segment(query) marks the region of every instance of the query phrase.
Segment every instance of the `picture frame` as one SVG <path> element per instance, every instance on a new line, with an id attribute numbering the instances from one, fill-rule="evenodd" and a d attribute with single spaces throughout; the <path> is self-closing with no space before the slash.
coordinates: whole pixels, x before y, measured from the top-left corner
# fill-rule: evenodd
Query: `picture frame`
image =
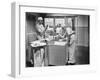
<path id="1" fill-rule="evenodd" d="M 12 5 L 11 8 L 11 41 L 12 45 L 10 46 L 12 46 L 11 51 L 11 75 L 14 77 L 32 76 L 46 75 L 65 74 L 74 73 L 95 72 L 96 66 L 96 58 L 94 52 L 95 54 L 95 52 L 92 46 L 94 46 L 95 45 L 91 42 L 93 42 L 94 36 L 93 38 L 95 31 L 94 32 L 95 28 L 95 22 L 96 10 L 93 8 L 77 8 L 69 6 L 65 8 L 66 7 L 56 7 L 40 6 L 34 6 L 34 4 L 20 3 L 15 2 L 10 5 Z M 89 15 L 90 17 L 90 26 L 89 30 L 90 38 L 89 36 L 90 43 L 89 41 L 90 49 L 89 47 L 90 55 L 90 64 L 88 65 L 83 65 L 67 66 L 62 66 L 52 67 L 48 67 L 38 68 L 40 67 L 32 68 L 33 67 L 27 68 L 25 66 L 25 53 L 24 55 L 25 51 L 25 33 L 26 35 L 25 30 L 26 32 L 25 27 L 25 12 L 34 12 L 49 13 L 53 13 L 70 14 L 85 15 Z"/>

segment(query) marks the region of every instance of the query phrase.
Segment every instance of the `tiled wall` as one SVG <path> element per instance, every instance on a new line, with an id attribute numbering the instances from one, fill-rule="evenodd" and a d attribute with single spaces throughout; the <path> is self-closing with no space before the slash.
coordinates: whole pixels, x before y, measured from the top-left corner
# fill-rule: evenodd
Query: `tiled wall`
<path id="1" fill-rule="evenodd" d="M 89 19 L 88 18 L 90 17 L 86 16 L 78 16 L 77 22 L 78 20 L 76 30 L 77 35 L 76 33 L 77 37 L 77 45 L 82 46 L 88 46 L 89 44 Z"/>
<path id="2" fill-rule="evenodd" d="M 88 46 L 89 42 L 89 38 L 88 27 L 77 27 L 77 45 L 82 46 Z"/>

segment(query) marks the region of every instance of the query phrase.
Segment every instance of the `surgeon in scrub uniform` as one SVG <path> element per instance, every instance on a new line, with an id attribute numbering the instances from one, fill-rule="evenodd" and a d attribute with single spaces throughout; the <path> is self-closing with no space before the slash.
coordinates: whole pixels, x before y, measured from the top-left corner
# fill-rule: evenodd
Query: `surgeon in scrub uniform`
<path id="1" fill-rule="evenodd" d="M 61 33 L 62 29 L 61 24 L 58 24 L 56 29 L 56 33 L 59 35 Z"/>
<path id="2" fill-rule="evenodd" d="M 35 57 L 34 66 L 38 67 L 39 66 L 44 66 L 44 49 L 42 47 L 41 49 L 36 51 L 36 54 L 34 54 Z M 37 36 L 38 40 L 40 40 L 44 38 L 45 26 L 44 28 L 43 22 L 43 18 L 42 17 L 38 17 L 38 19 L 36 25 L 37 33 L 38 31 Z"/>
<path id="3" fill-rule="evenodd" d="M 68 59 L 67 62 L 67 64 L 72 65 L 74 65 L 76 63 L 75 60 L 75 52 L 76 40 L 75 32 L 73 31 L 71 27 L 67 27 L 66 30 L 68 34 L 68 51 L 69 49 L 67 59 Z"/>

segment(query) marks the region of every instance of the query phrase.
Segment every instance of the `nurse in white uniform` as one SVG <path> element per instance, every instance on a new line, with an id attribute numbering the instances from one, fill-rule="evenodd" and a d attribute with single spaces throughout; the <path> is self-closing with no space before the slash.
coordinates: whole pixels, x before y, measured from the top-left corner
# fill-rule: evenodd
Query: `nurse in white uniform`
<path id="1" fill-rule="evenodd" d="M 61 23 L 60 25 L 59 23 L 56 29 L 56 33 L 59 35 L 62 31 Z"/>
<path id="2" fill-rule="evenodd" d="M 68 64 L 72 64 L 72 65 L 76 63 L 75 60 L 75 52 L 76 40 L 75 32 L 73 31 L 71 27 L 67 27 L 69 28 L 66 28 L 66 30 L 68 34 L 68 40 L 69 38 L 68 42 L 69 46 L 68 44 L 68 51 L 69 49 L 67 57 L 68 61 L 67 59 Z"/>
<path id="3" fill-rule="evenodd" d="M 40 66 L 44 66 L 44 49 L 42 48 L 36 52 L 37 53 L 33 55 L 35 56 L 34 66 L 38 66 L 36 67 Z M 42 23 L 43 23 L 43 18 L 42 17 L 38 17 L 38 21 L 36 25 L 36 28 L 39 34 L 37 36 L 39 41 L 40 40 L 44 38 L 44 33 L 45 29 Z"/>

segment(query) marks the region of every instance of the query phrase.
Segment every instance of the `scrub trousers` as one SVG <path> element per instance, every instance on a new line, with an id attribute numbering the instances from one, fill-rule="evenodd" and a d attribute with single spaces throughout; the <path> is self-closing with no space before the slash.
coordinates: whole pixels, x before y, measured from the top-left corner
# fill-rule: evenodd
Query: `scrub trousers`
<path id="1" fill-rule="evenodd" d="M 74 43 L 68 47 L 68 53 L 66 57 L 67 57 L 67 62 L 70 63 L 75 63 L 76 62 L 75 59 L 75 49 L 76 45 L 74 41 Z"/>
<path id="2" fill-rule="evenodd" d="M 44 66 L 44 49 L 42 48 L 38 50 L 37 50 L 35 54 L 34 55 L 34 67 L 40 67 Z"/>

